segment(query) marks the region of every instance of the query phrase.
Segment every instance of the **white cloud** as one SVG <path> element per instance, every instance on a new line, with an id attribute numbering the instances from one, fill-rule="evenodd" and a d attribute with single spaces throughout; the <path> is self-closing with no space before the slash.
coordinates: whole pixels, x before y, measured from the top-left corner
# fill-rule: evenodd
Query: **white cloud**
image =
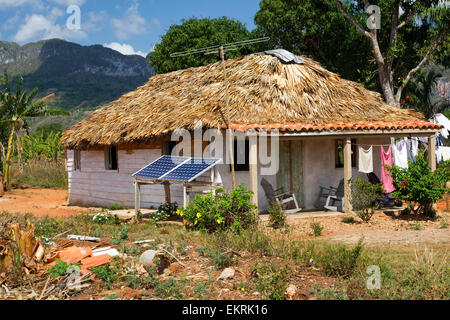
<path id="1" fill-rule="evenodd" d="M 127 39 L 132 35 L 138 35 L 143 34 L 149 31 L 149 27 L 145 19 L 139 14 L 138 9 L 138 4 L 136 3 L 128 9 L 124 17 L 120 19 L 115 18 L 110 21 L 115 30 L 115 34 L 119 40 L 123 41 Z"/>
<path id="2" fill-rule="evenodd" d="M 20 43 L 24 43 L 32 41 L 55 38 L 68 39 L 83 39 L 87 37 L 87 34 L 81 30 L 68 30 L 65 25 L 61 26 L 54 22 L 61 12 L 56 11 L 52 11 L 52 14 L 48 18 L 42 15 L 36 14 L 27 17 L 25 24 L 21 25 L 16 34 L 12 37 L 13 41 Z"/>
<path id="3" fill-rule="evenodd" d="M 40 1 L 38 0 L 0 0 L 0 9 L 6 9 L 10 7 L 16 7 L 21 6 L 27 4 L 31 5 L 34 3 L 40 3 Z"/>
<path id="4" fill-rule="evenodd" d="M 0 10 L 7 10 L 10 8 L 15 7 L 19 7 L 21 6 L 26 5 L 33 9 L 42 9 L 44 6 L 43 0 L 0 0 Z M 49 0 L 45 1 L 48 3 L 49 2 L 58 5 L 67 7 L 70 5 L 76 5 L 80 6 L 84 4 L 88 0 Z"/>
<path id="5" fill-rule="evenodd" d="M 114 42 L 107 44 L 103 44 L 103 46 L 114 50 L 119 52 L 125 55 L 139 55 L 145 57 L 148 55 L 141 51 L 137 51 L 137 53 L 132 46 L 128 44 L 122 44 L 115 42 Z"/>
<path id="6" fill-rule="evenodd" d="M 77 5 L 79 6 L 83 5 L 86 1 L 87 0 L 49 0 L 52 2 L 60 5 L 63 6 Z"/>
<path id="7" fill-rule="evenodd" d="M 18 14 L 16 14 L 7 20 L 2 26 L 3 30 L 10 30 L 14 29 L 18 22 L 20 18 Z"/>

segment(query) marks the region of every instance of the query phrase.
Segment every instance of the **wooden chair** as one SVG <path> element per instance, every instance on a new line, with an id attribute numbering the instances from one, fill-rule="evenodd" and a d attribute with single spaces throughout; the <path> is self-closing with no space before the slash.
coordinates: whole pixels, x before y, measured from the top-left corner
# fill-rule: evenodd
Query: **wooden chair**
<path id="1" fill-rule="evenodd" d="M 264 178 L 261 180 L 261 185 L 263 188 L 266 196 L 269 201 L 272 202 L 276 201 L 283 209 L 284 212 L 288 214 L 293 214 L 301 211 L 303 208 L 299 208 L 297 200 L 294 194 L 288 192 L 284 192 L 283 188 L 281 188 L 274 190 L 271 184 Z M 294 209 L 285 209 L 289 203 L 294 205 Z"/>
<path id="2" fill-rule="evenodd" d="M 337 188 L 331 187 L 327 188 L 327 187 L 320 186 L 321 190 L 320 191 L 319 199 L 325 198 L 325 205 L 322 207 L 327 210 L 334 211 L 344 211 L 344 179 L 342 179 L 339 184 Z M 339 207 L 338 205 L 337 207 L 336 203 L 340 203 Z"/>

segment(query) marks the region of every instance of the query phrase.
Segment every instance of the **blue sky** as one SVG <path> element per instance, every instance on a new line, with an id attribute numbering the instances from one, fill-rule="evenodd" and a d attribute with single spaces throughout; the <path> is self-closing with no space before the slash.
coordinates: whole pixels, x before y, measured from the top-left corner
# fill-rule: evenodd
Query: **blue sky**
<path id="1" fill-rule="evenodd" d="M 98 44 L 105 45 L 126 54 L 137 53 L 143 55 L 147 54 L 172 24 L 179 24 L 182 18 L 199 17 L 197 18 L 226 16 L 244 22 L 249 30 L 254 28 L 253 18 L 259 7 L 259 0 L 228 0 L 224 1 L 212 0 L 111 0 L 107 1 L 89 0 L 0 0 L 0 41 L 11 41 L 23 44 L 49 38 L 59 38 L 85 45 Z M 81 24 L 79 30 L 69 29 L 66 25 L 67 20 L 73 15 L 74 11 L 67 12 L 69 5 L 77 5 L 80 9 Z M 77 21 L 70 18 L 71 23 Z"/>

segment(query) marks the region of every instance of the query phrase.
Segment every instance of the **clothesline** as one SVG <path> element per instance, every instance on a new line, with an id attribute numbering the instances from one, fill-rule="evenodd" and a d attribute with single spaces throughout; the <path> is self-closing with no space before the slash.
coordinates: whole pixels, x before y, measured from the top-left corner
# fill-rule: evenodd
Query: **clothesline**
<path id="1" fill-rule="evenodd" d="M 392 145 L 390 144 L 379 145 L 373 144 L 352 144 L 350 145 L 357 146 L 365 146 L 380 147 L 388 147 Z"/>

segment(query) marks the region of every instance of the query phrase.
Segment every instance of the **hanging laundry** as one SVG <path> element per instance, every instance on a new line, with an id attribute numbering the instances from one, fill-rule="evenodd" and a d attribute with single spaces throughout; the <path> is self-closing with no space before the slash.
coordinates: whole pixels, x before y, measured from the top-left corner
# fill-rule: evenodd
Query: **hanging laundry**
<path id="1" fill-rule="evenodd" d="M 402 168 L 407 169 L 408 167 L 408 155 L 407 148 L 406 144 L 404 140 L 400 140 L 402 141 L 398 141 L 393 147 L 393 150 L 395 165 Z"/>
<path id="2" fill-rule="evenodd" d="M 436 148 L 436 159 L 438 163 L 450 160 L 450 147 L 440 147 Z"/>
<path id="3" fill-rule="evenodd" d="M 359 148 L 359 171 L 365 173 L 371 173 L 374 171 L 373 168 L 373 149 L 372 145 L 369 149 L 365 150 L 361 145 Z"/>
<path id="4" fill-rule="evenodd" d="M 389 167 L 392 167 L 392 149 L 390 145 L 388 151 L 389 152 L 385 152 L 384 147 L 381 147 L 381 166 L 382 164 L 381 173 L 381 178 L 383 182 L 383 188 L 385 189 L 386 193 L 391 193 L 394 191 L 393 180 L 391 176 L 390 177 L 390 173 L 385 167 L 385 165 Z"/>
<path id="5" fill-rule="evenodd" d="M 449 135 L 450 127 L 450 120 L 442 114 L 437 114 L 434 118 L 430 120 L 433 123 L 439 124 L 444 126 L 444 128 L 441 132 L 442 136 L 446 139 L 448 139 Z"/>
<path id="6" fill-rule="evenodd" d="M 417 137 L 413 137 L 412 139 L 411 137 L 411 149 L 412 161 L 415 161 L 415 159 L 419 153 L 419 141 Z"/>
<path id="7" fill-rule="evenodd" d="M 428 138 L 424 137 L 420 137 L 418 138 L 421 143 L 427 148 L 428 146 Z"/>
<path id="8" fill-rule="evenodd" d="M 450 147 L 441 147 L 440 150 L 441 148 L 442 157 L 443 161 L 446 161 L 450 160 Z"/>

